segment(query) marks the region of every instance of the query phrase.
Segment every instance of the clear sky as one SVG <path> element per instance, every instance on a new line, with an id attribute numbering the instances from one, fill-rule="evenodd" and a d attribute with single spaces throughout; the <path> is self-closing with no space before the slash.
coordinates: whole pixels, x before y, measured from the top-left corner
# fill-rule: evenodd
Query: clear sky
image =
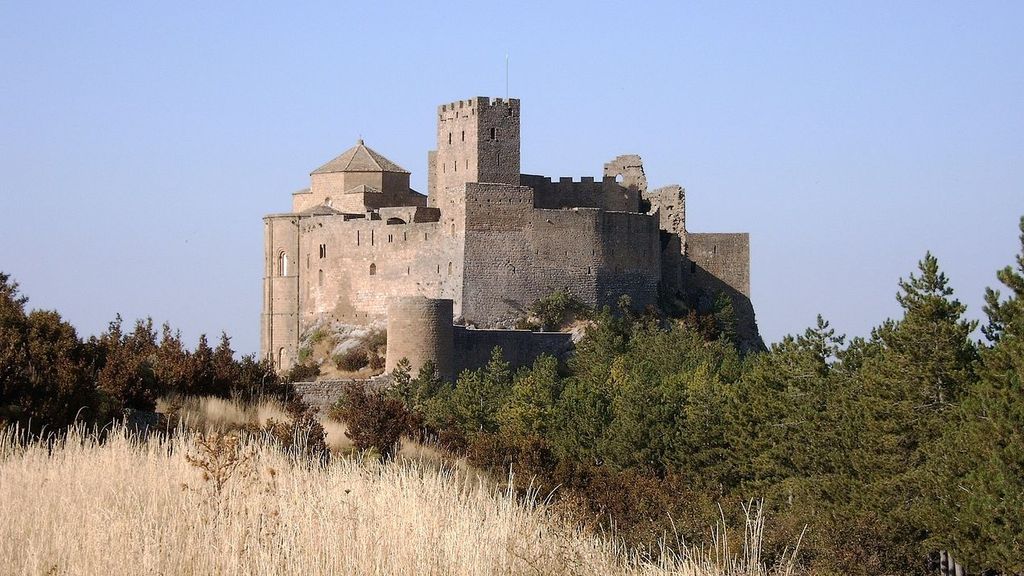
<path id="1" fill-rule="evenodd" d="M 768 342 L 805 329 L 820 311 L 847 335 L 865 335 L 885 318 L 897 315 L 896 284 L 930 248 L 974 317 L 981 317 L 981 294 L 1018 250 L 1016 223 L 1024 208 L 1024 2 L 596 2 L 259 2 L 65 2 L 0 0 L 0 269 L 16 277 L 33 307 L 56 308 L 85 335 L 101 332 L 115 314 L 172 322 L 193 344 L 200 333 L 229 332 L 239 353 L 258 350 L 263 214 L 289 210 L 291 192 L 308 185 L 308 172 L 362 139 L 412 173 L 414 188 L 426 191 L 426 151 L 434 146 L 435 105 L 476 95 L 505 96 L 505 54 L 510 58 L 509 95 L 522 99 L 522 171 L 553 176 L 599 176 L 604 162 L 623 152 L 641 154 L 652 186 L 680 183 L 687 189 L 687 224 L 691 231 L 750 231 L 752 247 L 752 296 L 760 327 Z"/>

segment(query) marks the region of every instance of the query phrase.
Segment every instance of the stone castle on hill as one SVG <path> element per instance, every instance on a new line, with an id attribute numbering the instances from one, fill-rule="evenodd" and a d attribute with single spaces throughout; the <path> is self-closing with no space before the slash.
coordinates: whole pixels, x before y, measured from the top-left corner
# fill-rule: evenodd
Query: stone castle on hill
<path id="1" fill-rule="evenodd" d="M 312 172 L 310 187 L 293 194 L 291 212 L 264 217 L 265 258 L 260 353 L 283 371 L 298 362 L 300 341 L 313 327 L 328 324 L 364 325 L 389 322 L 388 366 L 404 355 L 414 362 L 432 358 L 447 376 L 473 363 L 464 350 L 486 350 L 500 343 L 513 358 L 519 348 L 524 360 L 550 346 L 551 335 L 510 330 L 534 302 L 562 288 L 594 306 L 614 305 L 626 294 L 637 310 L 668 296 L 707 308 L 722 291 L 732 297 L 741 346 L 761 346 L 750 301 L 748 233 L 693 233 L 686 230 L 685 191 L 678 184 L 649 190 L 640 157 L 623 155 L 605 164 L 602 178 L 554 179 L 520 172 L 520 100 L 478 97 L 442 105 L 437 110 L 437 149 L 428 153 L 428 194 L 410 189 L 410 173 L 359 140 L 355 146 Z"/>

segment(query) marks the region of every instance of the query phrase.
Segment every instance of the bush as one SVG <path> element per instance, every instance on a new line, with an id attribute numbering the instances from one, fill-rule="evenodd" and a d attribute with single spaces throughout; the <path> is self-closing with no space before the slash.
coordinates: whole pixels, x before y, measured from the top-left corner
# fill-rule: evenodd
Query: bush
<path id="1" fill-rule="evenodd" d="M 550 295 L 535 302 L 530 306 L 529 313 L 538 319 L 542 330 L 559 330 L 572 316 L 585 317 L 589 315 L 590 309 L 581 299 L 564 290 L 558 290 Z"/>
<path id="2" fill-rule="evenodd" d="M 386 396 L 383 391 L 369 391 L 361 384 L 351 382 L 346 385 L 341 399 L 331 410 L 332 416 L 346 423 L 347 427 L 346 434 L 360 450 L 376 449 L 383 461 L 392 460 L 397 452 L 401 436 L 408 430 L 410 420 L 408 411 L 400 400 Z"/>
<path id="3" fill-rule="evenodd" d="M 350 372 L 355 372 L 365 367 L 371 362 L 365 349 L 361 346 L 357 346 L 339 354 L 334 357 L 335 364 L 339 370 Z"/>
<path id="4" fill-rule="evenodd" d="M 313 381 L 316 377 L 320 375 L 320 370 L 319 366 L 312 366 L 304 364 L 297 364 L 288 371 L 287 380 L 290 382 L 300 382 Z"/>

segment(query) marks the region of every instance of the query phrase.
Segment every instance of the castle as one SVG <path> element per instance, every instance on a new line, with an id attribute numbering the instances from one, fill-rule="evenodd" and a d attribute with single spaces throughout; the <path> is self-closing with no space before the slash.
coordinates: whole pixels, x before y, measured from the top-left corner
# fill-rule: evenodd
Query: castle
<path id="1" fill-rule="evenodd" d="M 312 172 L 310 186 L 293 194 L 291 212 L 264 217 L 265 253 L 260 353 L 282 371 L 297 363 L 302 335 L 325 322 L 355 325 L 389 322 L 388 365 L 393 365 L 398 354 L 410 357 L 450 356 L 453 348 L 485 348 L 491 343 L 544 350 L 543 334 L 509 330 L 534 302 L 562 288 L 594 306 L 615 305 L 624 294 L 636 309 L 659 303 L 659 298 L 676 298 L 704 308 L 721 292 L 732 297 L 741 346 L 761 346 L 749 297 L 749 235 L 691 233 L 686 229 L 684 189 L 678 184 L 649 190 L 640 157 L 623 155 L 605 164 L 602 178 L 551 178 L 520 173 L 520 100 L 478 97 L 442 105 L 437 110 L 437 149 L 428 153 L 428 195 L 410 189 L 410 173 L 360 141 L 355 146 Z M 466 364 L 440 359 L 448 375 Z"/>

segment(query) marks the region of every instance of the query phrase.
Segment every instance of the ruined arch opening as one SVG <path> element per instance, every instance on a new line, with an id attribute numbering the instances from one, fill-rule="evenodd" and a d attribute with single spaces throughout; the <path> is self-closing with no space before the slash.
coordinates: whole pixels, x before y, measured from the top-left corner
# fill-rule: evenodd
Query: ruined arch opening
<path id="1" fill-rule="evenodd" d="M 386 220 L 386 225 L 391 225 L 406 224 L 406 221 L 400 218 L 396 217 L 391 217 Z"/>

